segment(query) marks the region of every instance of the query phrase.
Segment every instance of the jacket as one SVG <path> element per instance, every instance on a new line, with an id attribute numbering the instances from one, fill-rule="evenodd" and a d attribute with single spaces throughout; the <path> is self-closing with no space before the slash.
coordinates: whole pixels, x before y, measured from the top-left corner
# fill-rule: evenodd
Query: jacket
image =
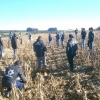
<path id="1" fill-rule="evenodd" d="M 34 49 L 33 47 L 34 51 L 35 53 L 36 51 L 36 56 L 39 57 L 43 57 L 45 55 L 45 51 L 47 51 L 47 49 L 45 45 L 42 40 L 37 39 L 37 40 L 33 45 Z"/>
<path id="2" fill-rule="evenodd" d="M 93 32 L 89 32 L 88 38 L 89 42 L 93 42 L 94 40 L 94 33 Z"/>
<path id="3" fill-rule="evenodd" d="M 77 41 L 73 38 L 71 39 L 69 39 L 67 45 L 66 50 L 66 54 L 69 55 L 76 55 L 76 51 L 78 50 L 78 41 Z"/>
<path id="4" fill-rule="evenodd" d="M 12 47 L 13 49 L 17 49 L 17 38 L 13 36 L 11 41 Z"/>
<path id="5" fill-rule="evenodd" d="M 82 39 L 85 39 L 86 35 L 86 31 L 82 32 L 84 31 L 81 32 Z"/>
<path id="6" fill-rule="evenodd" d="M 60 38 L 59 34 L 56 35 L 56 40 L 59 40 Z"/>
<path id="7" fill-rule="evenodd" d="M 61 39 L 63 42 L 64 38 L 64 34 L 63 33 Z"/>
<path id="8" fill-rule="evenodd" d="M 26 80 L 25 77 L 22 72 L 18 65 L 13 65 L 15 66 L 11 66 L 6 69 L 6 73 L 2 80 L 2 85 L 6 87 L 10 85 L 12 85 L 12 83 L 16 83 L 15 82 L 18 76 L 19 77 L 20 77 L 23 83 L 24 82 L 25 84 Z"/>
<path id="9" fill-rule="evenodd" d="M 49 41 L 52 41 L 52 36 L 49 35 Z"/>

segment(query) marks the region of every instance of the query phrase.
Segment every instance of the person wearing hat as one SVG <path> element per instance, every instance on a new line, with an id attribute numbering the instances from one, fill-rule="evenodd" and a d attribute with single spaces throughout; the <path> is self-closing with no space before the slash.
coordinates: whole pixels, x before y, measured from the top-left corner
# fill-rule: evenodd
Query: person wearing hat
<path id="1" fill-rule="evenodd" d="M 67 43 L 66 52 L 68 60 L 70 66 L 70 70 L 72 73 L 74 68 L 73 63 L 73 59 L 76 55 L 76 51 L 78 50 L 78 41 L 75 40 L 72 34 L 69 34 L 69 39 Z"/>
<path id="2" fill-rule="evenodd" d="M 17 88 L 18 86 L 19 90 L 22 90 L 23 86 L 24 88 L 24 83 L 26 83 L 26 81 L 25 77 L 20 68 L 21 66 L 21 62 L 20 61 L 16 61 L 14 65 L 7 68 L 5 74 L 5 75 L 2 79 L 2 87 L 6 87 L 7 89 L 7 97 L 11 96 L 10 95 L 11 90 L 13 85 L 15 84 L 16 86 Z M 17 80 L 18 76 L 21 80 Z"/>
<path id="3" fill-rule="evenodd" d="M 81 34 L 82 40 L 81 44 L 81 48 L 84 48 L 85 44 L 86 33 L 85 28 L 82 28 Z"/>
<path id="4" fill-rule="evenodd" d="M 0 59 L 2 59 L 3 47 L 3 42 L 0 34 Z"/>

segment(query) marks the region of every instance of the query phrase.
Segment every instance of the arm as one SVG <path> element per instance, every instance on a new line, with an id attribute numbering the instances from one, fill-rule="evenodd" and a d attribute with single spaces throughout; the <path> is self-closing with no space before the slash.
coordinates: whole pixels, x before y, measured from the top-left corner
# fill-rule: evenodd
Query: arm
<path id="1" fill-rule="evenodd" d="M 47 49 L 44 43 L 42 43 L 43 50 L 46 51 L 47 51 Z"/>
<path id="2" fill-rule="evenodd" d="M 25 84 L 26 82 L 26 80 L 24 75 L 20 69 L 19 68 L 19 72 L 18 75 Z"/>

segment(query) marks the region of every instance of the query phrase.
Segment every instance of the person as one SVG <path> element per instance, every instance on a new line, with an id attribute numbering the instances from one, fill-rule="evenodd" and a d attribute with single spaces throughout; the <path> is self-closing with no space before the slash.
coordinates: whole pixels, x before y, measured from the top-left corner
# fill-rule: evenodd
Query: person
<path id="1" fill-rule="evenodd" d="M 81 48 L 84 48 L 85 44 L 86 33 L 85 28 L 82 28 L 81 34 L 82 40 L 81 44 Z"/>
<path id="2" fill-rule="evenodd" d="M 65 36 L 63 31 L 61 38 L 62 47 L 64 48 L 64 38 Z"/>
<path id="3" fill-rule="evenodd" d="M 75 34 L 77 38 L 78 29 L 76 27 Z"/>
<path id="4" fill-rule="evenodd" d="M 48 37 L 49 43 L 50 48 L 52 45 L 52 37 L 50 33 Z"/>
<path id="5" fill-rule="evenodd" d="M 60 36 L 58 32 L 56 35 L 57 46 L 59 47 L 60 45 Z"/>
<path id="6" fill-rule="evenodd" d="M 19 36 L 20 44 L 22 44 L 22 35 L 20 31 Z"/>
<path id="7" fill-rule="evenodd" d="M 21 66 L 21 62 L 20 61 L 16 61 L 14 65 L 13 66 L 9 66 L 6 70 L 5 75 L 2 79 L 2 87 L 6 87 L 7 89 L 7 95 L 5 96 L 9 97 L 10 95 L 11 89 L 12 91 L 12 86 L 15 85 L 16 85 L 17 89 L 18 87 L 20 91 L 23 89 L 24 85 L 25 82 L 26 84 L 26 80 L 25 77 L 20 68 Z M 20 78 L 20 80 L 17 79 Z"/>
<path id="8" fill-rule="evenodd" d="M 91 52 L 93 48 L 94 36 L 93 28 L 91 26 L 89 29 L 88 39 L 88 43 L 89 49 Z"/>
<path id="9" fill-rule="evenodd" d="M 14 34 L 11 41 L 12 47 L 14 51 L 14 59 L 16 59 L 17 47 L 17 39 L 18 39 L 15 33 Z"/>
<path id="10" fill-rule="evenodd" d="M 69 39 L 67 43 L 66 50 L 66 52 L 68 60 L 70 66 L 70 70 L 72 73 L 74 68 L 73 63 L 73 59 L 76 55 L 76 51 L 78 50 L 78 41 L 77 41 L 74 39 L 72 34 L 69 34 Z"/>
<path id="11" fill-rule="evenodd" d="M 12 40 L 12 36 L 13 36 L 12 32 L 10 31 L 9 35 L 10 41 Z"/>
<path id="12" fill-rule="evenodd" d="M 30 32 L 29 34 L 29 40 L 31 43 L 32 40 L 32 36 Z"/>
<path id="13" fill-rule="evenodd" d="M 36 54 L 38 66 L 38 71 L 41 72 L 41 60 L 44 66 L 43 67 L 44 75 L 46 76 L 47 75 L 46 70 L 46 66 L 47 66 L 45 53 L 47 50 L 46 46 L 45 45 L 42 40 L 42 37 L 40 35 L 35 43 L 33 43 L 33 47 L 34 51 Z"/>
<path id="14" fill-rule="evenodd" d="M 3 42 L 0 34 L 0 59 L 2 59 L 3 47 Z"/>

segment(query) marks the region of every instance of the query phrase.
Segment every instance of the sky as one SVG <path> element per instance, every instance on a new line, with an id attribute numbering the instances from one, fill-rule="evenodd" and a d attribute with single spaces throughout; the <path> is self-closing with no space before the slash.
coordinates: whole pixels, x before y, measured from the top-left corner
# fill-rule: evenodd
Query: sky
<path id="1" fill-rule="evenodd" d="M 83 27 L 87 29 L 90 27 L 97 28 L 99 25 L 100 27 L 100 0 L 0 0 L 0 30 L 26 30 L 27 27 L 37 28 L 40 30 L 46 30 L 51 27 L 57 27 L 57 29 L 61 30 L 74 29 L 78 28 L 79 29 L 83 28 Z"/>

